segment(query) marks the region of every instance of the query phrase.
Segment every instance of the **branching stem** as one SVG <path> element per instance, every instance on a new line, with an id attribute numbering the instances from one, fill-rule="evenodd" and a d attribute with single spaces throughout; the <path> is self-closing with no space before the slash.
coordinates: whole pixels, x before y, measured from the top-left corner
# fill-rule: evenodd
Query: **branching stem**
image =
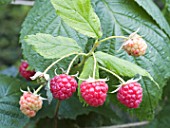
<path id="1" fill-rule="evenodd" d="M 68 75 L 72 66 L 74 62 L 77 58 L 79 55 L 76 55 L 72 60 L 70 63 L 66 73 Z"/>
<path id="2" fill-rule="evenodd" d="M 43 83 L 42 85 L 40 85 L 36 91 L 33 93 L 36 94 L 44 87 Z"/>
<path id="3" fill-rule="evenodd" d="M 77 54 L 79 53 L 70 53 L 72 54 L 68 54 L 55 61 L 45 69 L 44 73 L 45 75 L 48 71 L 49 70 L 56 64 L 63 59 L 72 55 Z"/>

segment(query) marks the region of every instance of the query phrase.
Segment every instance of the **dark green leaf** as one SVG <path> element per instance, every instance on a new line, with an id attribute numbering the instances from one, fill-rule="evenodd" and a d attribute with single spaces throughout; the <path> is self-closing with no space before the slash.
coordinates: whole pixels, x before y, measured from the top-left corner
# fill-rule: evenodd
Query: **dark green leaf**
<path id="1" fill-rule="evenodd" d="M 141 7 L 145 9 L 145 10 L 155 21 L 160 27 L 161 28 L 170 36 L 170 27 L 166 20 L 165 19 L 165 18 L 162 13 L 152 0 L 145 0 L 147 1 L 139 0 L 135 0 Z"/>
<path id="2" fill-rule="evenodd" d="M 55 116 L 56 106 L 56 101 L 54 98 L 50 104 L 49 105 L 48 101 L 43 101 L 43 105 L 42 109 L 37 112 L 37 115 L 32 119 L 35 120 L 39 120 L 41 118 L 50 117 L 48 118 L 53 118 Z"/>
<path id="3" fill-rule="evenodd" d="M 156 114 L 155 119 L 151 122 L 150 123 L 146 128 L 166 128 L 166 127 L 168 128 L 169 126 L 169 120 L 170 122 L 169 114 L 167 114 L 170 110 L 170 101 L 169 99 L 170 95 L 169 90 L 170 92 L 170 85 L 169 87 L 170 83 L 170 78 L 169 81 L 168 80 L 167 85 L 164 89 L 162 99 L 160 103 L 159 104 L 159 105 L 156 110 Z"/>
<path id="4" fill-rule="evenodd" d="M 138 34 L 142 36 L 146 41 L 148 45 L 148 49 L 145 55 L 137 58 L 129 56 L 127 53 L 122 50 L 119 52 L 116 51 L 121 47 L 123 40 L 119 39 L 107 41 L 100 45 L 98 49 L 121 58 L 128 60 L 140 66 L 148 71 L 159 84 L 161 89 L 159 89 L 148 79 L 144 77 L 144 81 L 141 81 L 144 89 L 144 97 L 141 105 L 139 109 L 134 109 L 134 114 L 137 114 L 138 118 L 146 120 L 153 118 L 154 110 L 157 105 L 162 93 L 162 89 L 170 76 L 170 56 L 169 58 L 170 52 L 170 42 L 169 38 L 165 32 L 161 30 L 157 23 L 153 19 L 149 14 L 134 1 L 126 0 L 116 0 L 112 1 L 108 0 L 93 0 L 92 2 L 98 16 L 101 22 L 104 37 L 102 38 L 114 35 L 120 36 L 121 35 L 128 35 L 140 28 Z"/>
<path id="5" fill-rule="evenodd" d="M 29 45 L 30 45 L 34 46 L 32 48 L 42 56 L 46 59 L 54 59 L 61 58 L 61 57 L 71 53 L 75 53 L 82 52 L 81 46 L 80 48 L 77 43 L 77 42 L 70 38 L 58 36 L 59 37 L 54 37 L 48 34 L 44 34 L 40 33 L 35 35 L 30 35 L 26 37 L 25 37 L 24 41 Z"/>
<path id="6" fill-rule="evenodd" d="M 89 110 L 84 107 L 83 107 L 78 98 L 79 97 L 74 96 L 73 95 L 70 99 L 62 101 L 61 104 L 58 115 L 59 117 L 59 119 L 73 119 L 75 120 L 78 115 L 87 114 L 89 113 Z"/>
<path id="7" fill-rule="evenodd" d="M 87 114 L 92 111 L 104 116 L 104 117 L 108 118 L 117 120 L 118 121 L 120 121 L 120 118 L 116 115 L 112 109 L 112 108 L 111 104 L 106 104 L 102 106 L 97 108 L 93 107 L 83 107 L 83 106 L 80 102 L 77 96 L 73 96 L 69 99 L 61 102 L 61 105 L 59 111 L 59 119 L 76 119 L 76 117 L 80 115 Z"/>
<path id="8" fill-rule="evenodd" d="M 22 93 L 21 94 L 20 88 L 22 83 L 20 81 L 13 78 L 8 77 L 3 75 L 0 75 L 0 109 L 0 127 L 5 128 L 23 128 L 23 126 L 30 120 L 26 116 L 22 114 L 19 108 L 19 99 Z"/>
<path id="9" fill-rule="evenodd" d="M 63 0 L 51 0 L 51 1 L 53 5 L 56 10 L 57 13 L 68 25 L 76 30 L 81 33 L 90 37 L 96 38 L 100 38 L 102 35 L 101 29 L 100 27 L 100 23 L 99 19 L 93 10 L 93 9 L 91 6 L 90 0 L 64 0 L 64 3 Z"/>
<path id="10" fill-rule="evenodd" d="M 153 79 L 149 73 L 144 69 L 143 69 L 135 64 L 134 64 L 130 62 L 119 58 L 108 54 L 103 52 L 99 52 L 101 51 L 95 53 L 97 60 L 101 65 L 117 74 L 123 76 L 133 77 L 137 74 L 148 77 L 152 80 L 153 80 Z"/>

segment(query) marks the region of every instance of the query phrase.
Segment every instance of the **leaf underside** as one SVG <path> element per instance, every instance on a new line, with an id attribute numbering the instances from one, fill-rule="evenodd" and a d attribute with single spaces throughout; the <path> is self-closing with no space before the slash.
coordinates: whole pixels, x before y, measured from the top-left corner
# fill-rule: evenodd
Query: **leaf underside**
<path id="1" fill-rule="evenodd" d="M 77 43 L 77 42 L 70 38 L 58 36 L 56 37 L 54 37 L 49 34 L 44 34 L 40 33 L 35 35 L 30 35 L 26 37 L 25 37 L 24 41 L 29 45 L 32 45 L 34 50 L 38 53 L 45 58 L 50 59 L 56 59 L 71 53 L 75 53 L 82 52 L 82 50 Z"/>

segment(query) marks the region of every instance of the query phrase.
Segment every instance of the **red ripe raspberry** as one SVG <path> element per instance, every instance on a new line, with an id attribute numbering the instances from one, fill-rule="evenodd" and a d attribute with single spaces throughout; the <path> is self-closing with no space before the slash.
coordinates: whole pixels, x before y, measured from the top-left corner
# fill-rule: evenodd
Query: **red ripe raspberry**
<path id="1" fill-rule="evenodd" d="M 96 81 L 92 82 L 84 81 L 80 86 L 80 91 L 83 98 L 87 103 L 88 104 L 91 106 L 96 107 L 103 105 L 106 99 L 108 89 L 108 85 L 104 82 L 106 81 Z"/>
<path id="2" fill-rule="evenodd" d="M 66 74 L 61 74 L 57 76 L 55 76 L 55 77 L 51 79 L 50 83 L 50 87 L 51 93 L 52 93 L 54 98 L 56 98 L 60 100 L 64 100 L 67 99 L 72 96 L 72 94 L 76 91 L 77 85 L 77 81 L 74 79 L 75 78 Z"/>
<path id="3" fill-rule="evenodd" d="M 41 97 L 30 92 L 24 92 L 22 96 L 21 95 L 19 103 L 20 105 L 20 109 L 22 112 L 23 113 L 27 116 L 29 117 L 33 117 L 37 114 L 35 113 L 42 108 L 42 102 L 43 104 Z"/>
<path id="4" fill-rule="evenodd" d="M 137 56 L 141 56 L 145 54 L 147 48 L 147 44 L 146 44 L 145 40 L 141 39 L 143 38 L 141 37 L 137 34 L 132 33 L 129 37 L 129 39 L 123 44 L 123 48 L 129 55 L 139 57 Z"/>
<path id="5" fill-rule="evenodd" d="M 28 70 L 27 69 L 29 65 L 26 61 L 23 61 L 20 66 L 19 68 L 19 72 L 21 76 L 28 80 L 32 80 L 29 78 L 32 76 L 34 76 L 35 72 L 36 71 Z"/>
<path id="6" fill-rule="evenodd" d="M 142 90 L 143 92 L 141 85 L 139 83 L 135 82 L 130 82 L 132 83 L 128 83 L 124 85 L 122 85 L 122 86 L 119 90 L 117 94 L 117 97 L 120 102 L 126 106 L 130 108 L 138 108 L 140 103 L 142 102 Z"/>

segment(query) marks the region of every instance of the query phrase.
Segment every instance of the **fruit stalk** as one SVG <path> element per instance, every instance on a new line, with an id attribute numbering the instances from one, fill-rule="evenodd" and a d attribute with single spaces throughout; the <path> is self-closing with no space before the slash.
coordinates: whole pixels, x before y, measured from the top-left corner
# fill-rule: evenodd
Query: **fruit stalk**
<path id="1" fill-rule="evenodd" d="M 57 123 L 58 125 L 57 121 L 58 123 L 58 113 L 61 102 L 59 99 L 56 106 L 56 110 L 55 119 L 56 117 L 55 122 L 55 128 L 57 128 Z"/>

